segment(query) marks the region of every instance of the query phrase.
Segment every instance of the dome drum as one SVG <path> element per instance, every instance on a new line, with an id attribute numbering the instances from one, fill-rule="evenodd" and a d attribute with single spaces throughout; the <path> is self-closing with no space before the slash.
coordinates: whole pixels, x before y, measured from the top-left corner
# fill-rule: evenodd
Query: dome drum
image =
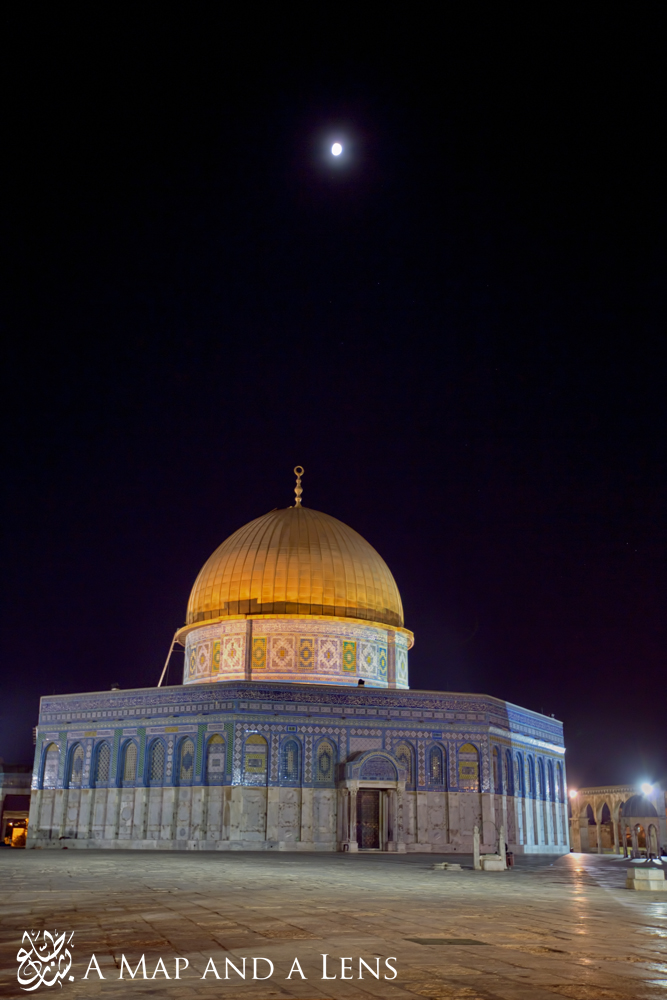
<path id="1" fill-rule="evenodd" d="M 271 681 L 357 686 L 361 679 L 367 687 L 408 688 L 408 651 L 413 635 L 407 630 L 340 619 L 286 616 L 282 618 L 255 618 L 221 621 L 181 631 L 181 640 L 186 646 L 183 681 L 186 685 L 238 680 Z"/>

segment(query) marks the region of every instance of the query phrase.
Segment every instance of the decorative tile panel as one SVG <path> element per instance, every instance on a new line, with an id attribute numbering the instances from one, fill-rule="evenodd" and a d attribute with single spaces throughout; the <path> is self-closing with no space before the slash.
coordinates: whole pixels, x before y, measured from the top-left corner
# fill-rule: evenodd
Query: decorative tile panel
<path id="1" fill-rule="evenodd" d="M 357 642 L 344 640 L 342 644 L 342 668 L 344 673 L 356 674 L 357 662 Z"/>
<path id="2" fill-rule="evenodd" d="M 359 676 L 366 678 L 376 677 L 378 672 L 378 651 L 376 643 L 366 642 L 359 642 L 358 647 L 357 664 Z"/>
<path id="3" fill-rule="evenodd" d="M 295 672 L 296 662 L 295 636 L 283 634 L 284 635 L 273 635 L 269 637 L 268 659 L 268 669 L 273 672 L 277 672 L 290 674 Z"/>
<path id="4" fill-rule="evenodd" d="M 245 664 L 245 635 L 233 635 L 229 636 L 224 636 L 222 640 L 222 658 L 221 671 L 226 675 L 230 675 L 243 676 Z"/>
<path id="5" fill-rule="evenodd" d="M 253 670 L 264 670 L 266 667 L 267 651 L 267 640 L 266 636 L 253 636 L 251 669 Z"/>
<path id="6" fill-rule="evenodd" d="M 315 637 L 299 636 L 299 648 L 298 669 L 303 672 L 310 673 L 314 672 L 315 666 Z"/>

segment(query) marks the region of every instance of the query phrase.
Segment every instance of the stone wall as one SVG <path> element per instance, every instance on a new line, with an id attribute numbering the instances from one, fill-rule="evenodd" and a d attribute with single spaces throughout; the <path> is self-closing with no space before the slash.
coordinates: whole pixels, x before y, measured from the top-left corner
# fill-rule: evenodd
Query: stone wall
<path id="1" fill-rule="evenodd" d="M 318 850 L 331 851 L 340 850 L 337 789 L 225 786 L 215 786 L 60 789 L 32 790 L 29 846 L 42 848 L 199 849 Z M 563 853 L 569 849 L 564 803 L 543 804 L 513 796 L 463 792 L 401 790 L 400 794 L 398 841 L 413 852 L 471 853 L 473 826 L 480 826 L 484 850 L 496 850 L 499 826 L 504 826 L 510 849 L 518 853 Z"/>

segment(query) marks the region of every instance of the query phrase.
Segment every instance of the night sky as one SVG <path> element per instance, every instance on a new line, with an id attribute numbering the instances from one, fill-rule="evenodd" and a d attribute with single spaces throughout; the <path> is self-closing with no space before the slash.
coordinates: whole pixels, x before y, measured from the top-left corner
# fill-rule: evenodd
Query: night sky
<path id="1" fill-rule="evenodd" d="M 448 18 L 433 6 L 244 4 L 245 16 L 222 16 L 232 5 L 160 5 L 137 8 L 15 6 L 4 22 L 2 285 L 4 460 L 1 753 L 5 760 L 30 762 L 39 695 L 156 684 L 195 577 L 212 550 L 236 528 L 273 508 L 293 504 L 294 464 L 305 466 L 303 502 L 351 524 L 379 550 L 396 578 L 416 641 L 410 662 L 411 687 L 488 693 L 564 720 L 570 785 L 666 779 L 665 714 L 665 176 L 664 27 L 652 8 L 502 9 L 476 4 Z M 170 682 L 179 682 L 183 655 L 172 658 Z M 336 138 L 346 147 L 339 161 L 326 154 Z"/>

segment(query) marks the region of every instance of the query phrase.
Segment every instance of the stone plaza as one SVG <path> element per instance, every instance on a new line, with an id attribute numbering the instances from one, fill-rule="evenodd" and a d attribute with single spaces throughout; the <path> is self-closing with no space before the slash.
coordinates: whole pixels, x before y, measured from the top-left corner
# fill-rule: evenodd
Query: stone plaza
<path id="1" fill-rule="evenodd" d="M 25 930 L 72 931 L 73 981 L 64 981 L 61 996 L 75 1000 L 102 997 L 220 998 L 350 1000 L 365 998 L 450 1000 L 551 1000 L 555 998 L 625 1000 L 664 996 L 667 985 L 667 893 L 631 893 L 623 887 L 630 862 L 617 857 L 586 855 L 520 856 L 514 868 L 504 872 L 477 872 L 467 856 L 372 853 L 320 853 L 129 851 L 4 851 L 0 853 L 2 977 L 1 996 L 25 996 L 17 984 L 17 954 Z M 134 972 L 143 954 L 149 978 L 162 958 L 168 981 L 160 970 L 154 978 L 119 979 L 123 955 Z M 274 975 L 261 981 L 252 979 L 253 957 L 273 962 Z M 246 957 L 246 980 L 232 971 L 225 980 L 226 959 L 241 971 Z M 104 981 L 93 971 L 83 980 L 92 954 L 96 956 Z M 211 958 L 221 978 L 202 977 Z M 435 869 L 436 863 L 455 860 L 461 870 Z M 336 979 L 322 980 L 322 954 L 327 954 L 327 974 Z M 352 959 L 344 965 L 352 978 L 340 979 L 342 958 Z M 303 972 L 287 978 L 296 957 Z M 181 977 L 175 980 L 175 958 L 182 958 Z M 266 975 L 270 965 L 258 962 L 258 975 Z"/>

